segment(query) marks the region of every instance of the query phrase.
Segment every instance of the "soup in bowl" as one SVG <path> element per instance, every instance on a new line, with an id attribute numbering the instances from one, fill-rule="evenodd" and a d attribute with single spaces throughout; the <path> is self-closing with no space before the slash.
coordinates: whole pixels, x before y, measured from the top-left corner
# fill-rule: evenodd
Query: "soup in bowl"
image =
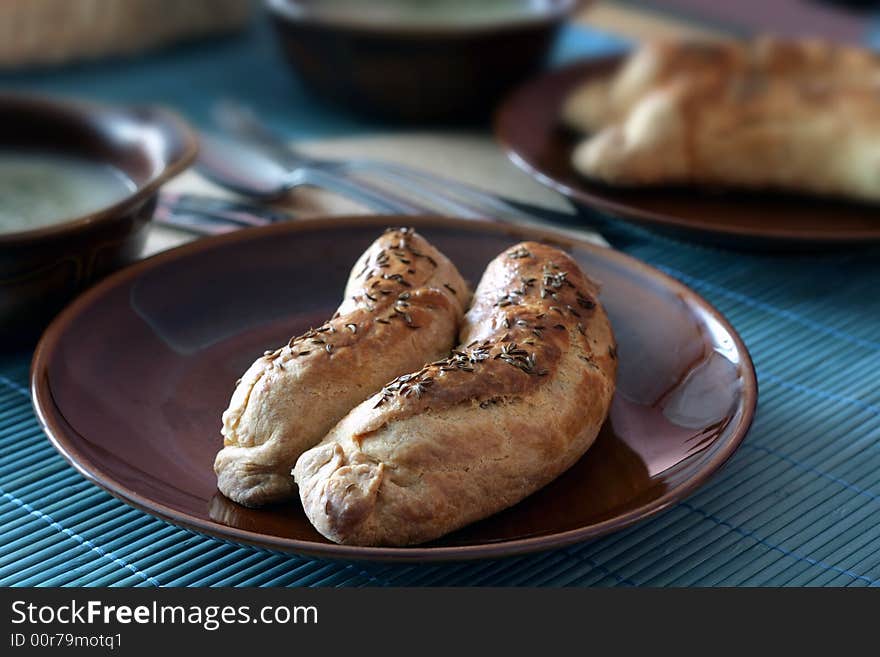
<path id="1" fill-rule="evenodd" d="M 94 213 L 119 202 L 135 192 L 138 186 L 120 169 L 112 165 L 76 156 L 13 150 L 0 151 L 0 234 L 22 232 L 64 223 L 73 218 Z"/>
<path id="2" fill-rule="evenodd" d="M 87 103 L 18 95 L 0 95 L 0 338 L 7 344 L 31 339 L 69 299 L 103 276 L 140 256 L 160 186 L 189 165 L 197 154 L 197 141 L 193 132 L 174 114 L 159 108 L 119 108 Z"/>

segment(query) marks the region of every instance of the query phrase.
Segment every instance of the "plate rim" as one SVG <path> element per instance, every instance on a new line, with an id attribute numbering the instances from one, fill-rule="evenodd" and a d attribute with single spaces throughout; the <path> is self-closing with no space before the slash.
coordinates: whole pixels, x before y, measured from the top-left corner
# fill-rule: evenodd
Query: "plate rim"
<path id="1" fill-rule="evenodd" d="M 202 238 L 148 257 L 109 276 L 79 296 L 56 316 L 39 340 L 31 363 L 30 388 L 33 405 L 39 424 L 53 446 L 65 460 L 86 478 L 125 503 L 171 524 L 225 541 L 243 543 L 260 548 L 314 557 L 358 561 L 433 562 L 507 557 L 560 548 L 608 534 L 654 516 L 691 494 L 716 473 L 738 449 L 750 429 L 757 410 L 758 382 L 752 358 L 742 338 L 724 315 L 698 293 L 676 279 L 630 255 L 552 230 L 476 219 L 464 219 L 439 216 L 346 215 L 303 219 Z M 78 452 L 75 443 L 86 438 L 69 425 L 54 400 L 48 380 L 49 364 L 67 328 L 91 302 L 111 290 L 166 262 L 192 257 L 198 253 L 245 240 L 258 240 L 277 233 L 291 233 L 366 224 L 380 229 L 391 225 L 488 230 L 518 238 L 540 240 L 564 246 L 581 248 L 658 279 L 701 308 L 729 333 L 739 356 L 743 382 L 739 404 L 742 414 L 726 443 L 701 466 L 697 473 L 650 501 L 628 512 L 591 525 L 545 535 L 461 546 L 363 547 L 285 538 L 237 528 L 198 518 L 150 499 L 119 482 L 107 471 Z"/>
<path id="2" fill-rule="evenodd" d="M 618 65 L 629 55 L 627 51 L 619 53 L 579 59 L 543 72 L 521 84 L 504 98 L 492 115 L 492 134 L 497 145 L 501 148 L 508 160 L 539 183 L 562 194 L 577 203 L 610 215 L 610 220 L 619 220 L 653 230 L 675 231 L 708 237 L 740 239 L 771 246 L 787 244 L 799 246 L 843 246 L 868 242 L 880 242 L 880 230 L 852 230 L 842 234 L 830 234 L 811 231 L 787 232 L 773 229 L 757 232 L 741 227 L 721 226 L 707 222 L 696 223 L 672 214 L 667 214 L 608 199 L 603 195 L 569 185 L 539 169 L 523 156 L 520 150 L 509 137 L 509 132 L 504 125 L 509 119 L 511 109 L 521 96 L 531 91 L 534 86 L 573 74 L 576 70 L 590 68 L 601 69 Z"/>

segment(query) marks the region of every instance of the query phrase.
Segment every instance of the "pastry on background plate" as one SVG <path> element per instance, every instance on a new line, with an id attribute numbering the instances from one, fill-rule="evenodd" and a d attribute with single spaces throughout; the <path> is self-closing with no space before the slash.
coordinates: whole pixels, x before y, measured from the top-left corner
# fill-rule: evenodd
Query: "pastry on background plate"
<path id="1" fill-rule="evenodd" d="M 815 41 L 786 41 L 764 38 L 753 41 L 688 44 L 655 43 L 641 47 L 609 78 L 587 82 L 570 96 L 563 109 L 563 122 L 589 134 L 573 153 L 573 165 L 586 177 L 612 185 L 692 185 L 759 189 L 768 188 L 866 200 L 880 200 L 880 152 L 876 145 L 880 136 L 880 57 L 866 50 Z"/>
<path id="2" fill-rule="evenodd" d="M 290 472 L 300 454 L 320 441 L 345 414 L 392 378 L 449 353 L 471 295 L 467 285 L 451 261 L 410 228 L 389 229 L 368 248 L 352 269 L 340 307 L 328 322 L 259 357 L 238 382 L 227 410 L 222 414 L 224 445 L 216 457 L 214 467 L 220 492 L 235 501 L 251 507 L 296 497 L 296 488 Z"/>
<path id="3" fill-rule="evenodd" d="M 344 417 L 320 444 L 301 455 L 293 471 L 307 516 L 320 533 L 335 542 L 356 545 L 408 545 L 428 541 L 509 507 L 549 483 L 576 462 L 593 443 L 609 411 L 616 380 L 616 346 L 609 321 L 597 298 L 598 290 L 568 255 L 550 246 L 527 241 L 502 253 L 489 265 L 475 293 L 473 305 L 465 316 L 459 346 L 450 356 L 395 379 Z"/>
<path id="4" fill-rule="evenodd" d="M 585 132 L 594 132 L 607 125 L 620 121 L 649 93 L 675 80 L 723 85 L 733 77 L 755 78 L 767 83 L 784 82 L 798 84 L 830 86 L 876 86 L 880 81 L 880 57 L 868 50 L 816 40 L 789 41 L 770 37 L 758 37 L 751 41 L 649 41 L 631 53 L 613 76 L 587 81 L 575 89 L 563 104 L 562 119 L 568 127 Z"/>

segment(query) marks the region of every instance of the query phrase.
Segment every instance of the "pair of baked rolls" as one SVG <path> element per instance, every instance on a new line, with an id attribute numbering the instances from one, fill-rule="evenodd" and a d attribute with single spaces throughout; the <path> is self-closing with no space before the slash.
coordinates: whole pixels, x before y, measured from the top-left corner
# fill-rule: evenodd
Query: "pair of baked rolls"
<path id="1" fill-rule="evenodd" d="M 504 252 L 488 266 L 466 314 L 455 319 L 460 326 L 459 346 L 450 351 L 454 335 L 442 330 L 443 341 L 417 365 L 380 381 L 374 388 L 348 407 L 326 431 L 309 445 L 288 441 L 287 456 L 299 451 L 294 461 L 286 460 L 289 483 L 285 494 L 292 493 L 295 479 L 304 510 L 318 531 L 335 542 L 360 545 L 407 545 L 431 540 L 510 506 L 552 481 L 581 457 L 595 439 L 609 409 L 616 377 L 616 349 L 609 321 L 597 299 L 598 290 L 568 255 L 553 247 L 528 241 Z M 463 281 L 461 290 L 449 294 L 449 301 L 469 299 Z M 371 350 L 364 358 L 382 361 L 384 353 Z M 272 469 L 281 478 L 282 465 Z"/>

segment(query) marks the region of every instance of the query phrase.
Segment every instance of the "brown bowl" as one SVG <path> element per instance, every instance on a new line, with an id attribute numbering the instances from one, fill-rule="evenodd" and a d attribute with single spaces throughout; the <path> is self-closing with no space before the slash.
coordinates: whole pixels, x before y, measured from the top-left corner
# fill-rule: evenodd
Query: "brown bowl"
<path id="1" fill-rule="evenodd" d="M 186 168 L 196 157 L 197 143 L 195 135 L 179 118 L 165 110 L 154 108 L 121 108 L 19 95 L 0 95 L 0 149 L 72 155 L 113 165 L 126 174 L 136 185 L 136 189 L 122 200 L 99 211 L 50 226 L 26 231 L 0 234 L 0 340 L 17 342 L 33 338 L 65 303 L 93 282 L 138 257 L 146 239 L 148 222 L 156 205 L 157 191 L 163 183 Z"/>
<path id="2" fill-rule="evenodd" d="M 487 117 L 495 103 L 508 91 L 541 69 L 562 23 L 574 8 L 584 4 L 583 0 L 545 0 L 537 4 L 528 0 L 510 0 L 532 8 L 527 15 L 475 22 L 439 23 L 366 20 L 356 13 L 325 15 L 315 8 L 329 0 L 267 0 L 267 6 L 287 58 L 304 83 L 317 93 L 352 110 L 381 118 L 414 122 L 474 120 Z"/>

